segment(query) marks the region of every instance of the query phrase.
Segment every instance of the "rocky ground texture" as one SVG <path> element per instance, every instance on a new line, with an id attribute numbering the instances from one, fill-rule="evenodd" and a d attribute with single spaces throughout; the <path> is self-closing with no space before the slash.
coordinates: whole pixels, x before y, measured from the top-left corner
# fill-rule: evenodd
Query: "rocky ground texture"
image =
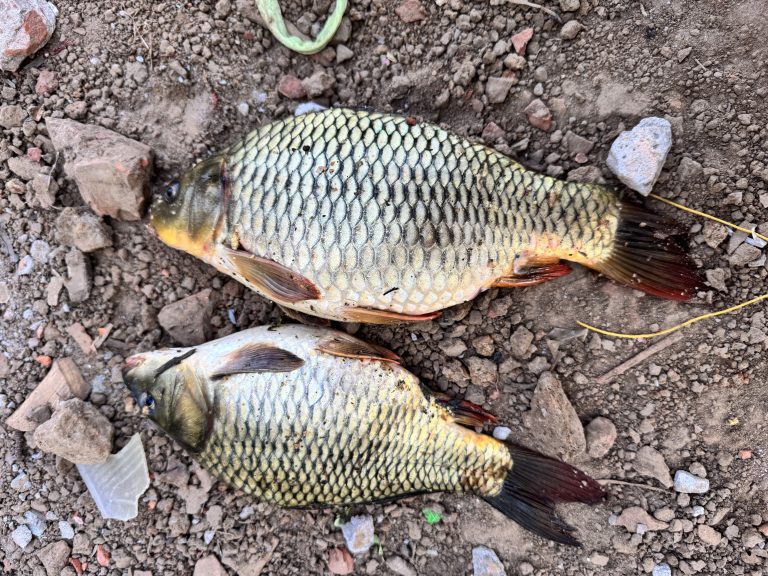
<path id="1" fill-rule="evenodd" d="M 572 180 L 617 182 L 605 165 L 611 141 L 646 115 L 668 119 L 674 143 L 654 192 L 768 234 L 768 21 L 762 0 L 695 1 L 565 0 L 544 2 L 563 17 L 562 25 L 542 12 L 501 0 L 354 0 L 332 45 L 312 58 L 290 53 L 257 24 L 253 1 L 132 2 L 59 0 L 55 32 L 43 49 L 0 77 L 0 558 L 5 573 L 29 575 L 322 574 L 553 574 L 765 574 L 768 532 L 767 321 L 763 305 L 691 327 L 628 370 L 603 376 L 652 344 L 598 336 L 577 328 L 576 319 L 626 332 L 650 331 L 766 292 L 766 252 L 723 228 L 655 203 L 657 209 L 678 219 L 707 282 L 693 301 L 682 305 L 642 295 L 583 270 L 534 288 L 489 292 L 433 322 L 394 328 L 361 328 L 360 335 L 394 349 L 415 373 L 438 388 L 481 404 L 498 415 L 512 439 L 564 457 L 605 481 L 609 496 L 601 507 L 567 507 L 563 513 L 577 528 L 584 547 L 570 550 L 535 538 L 474 497 L 434 495 L 343 511 L 285 511 L 257 502 L 214 481 L 176 445 L 142 419 L 121 380 L 119 364 L 134 351 L 222 335 L 280 318 L 279 309 L 198 261 L 161 245 L 140 221 L 144 170 L 156 187 L 254 127 L 291 113 L 301 101 L 409 113 L 488 144 L 537 170 Z M 134 521 L 103 521 L 76 470 L 67 460 L 42 451 L 54 427 L 83 413 L 114 435 L 113 452 L 141 431 L 153 480 Z M 90 389 L 86 407 L 76 400 L 42 432 L 18 432 L 4 423 L 60 358 L 72 358 Z M 80 157 L 81 173 L 56 139 L 69 120 L 109 129 L 135 142 L 113 142 L 131 162 L 121 176 L 126 193 L 103 207 L 85 191 L 110 165 L 101 155 Z M 303 33 L 316 32 L 330 7 L 330 0 L 283 2 L 287 15 Z M 32 428 L 52 415 L 42 408 L 24 420 Z"/>

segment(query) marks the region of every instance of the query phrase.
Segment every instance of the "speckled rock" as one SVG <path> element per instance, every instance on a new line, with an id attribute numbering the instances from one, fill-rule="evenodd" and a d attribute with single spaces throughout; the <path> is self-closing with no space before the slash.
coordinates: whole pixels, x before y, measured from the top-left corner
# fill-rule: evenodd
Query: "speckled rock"
<path id="1" fill-rule="evenodd" d="M 672 145 L 672 132 L 670 122 L 663 118 L 651 117 L 641 120 L 632 130 L 622 132 L 613 143 L 606 161 L 608 166 L 625 185 L 645 196 L 649 195 L 660 174 L 669 151 Z"/>

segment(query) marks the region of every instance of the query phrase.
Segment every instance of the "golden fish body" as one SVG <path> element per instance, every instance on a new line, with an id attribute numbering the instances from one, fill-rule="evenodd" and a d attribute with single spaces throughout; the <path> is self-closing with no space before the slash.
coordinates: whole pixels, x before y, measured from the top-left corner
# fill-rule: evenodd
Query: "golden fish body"
<path id="1" fill-rule="evenodd" d="M 396 116 L 341 109 L 332 109 L 284 119 L 264 126 L 189 172 L 182 180 L 178 210 L 161 196 L 152 208 L 152 221 L 162 240 L 198 256 L 257 291 L 297 311 L 331 319 L 373 321 L 423 319 L 448 306 L 466 301 L 492 286 L 531 285 L 569 272 L 559 259 L 582 263 L 646 290 L 672 297 L 686 297 L 687 278 L 679 269 L 648 285 L 658 250 L 667 255 L 638 223 L 638 215 L 621 203 L 613 191 L 600 186 L 565 182 L 527 170 L 511 159 L 485 146 L 473 144 L 436 126 Z M 296 289 L 275 286 L 268 262 L 293 277 Z M 622 215 L 628 216 L 641 241 L 626 260 L 627 240 L 639 240 L 622 229 Z M 237 254 L 262 258 L 254 267 Z"/>
<path id="2" fill-rule="evenodd" d="M 489 415 L 468 404 L 451 404 L 423 390 L 417 378 L 400 365 L 393 354 L 336 331 L 298 325 L 286 325 L 276 328 L 254 328 L 190 349 L 178 349 L 140 354 L 127 361 L 125 379 L 146 414 L 189 449 L 204 467 L 233 485 L 268 502 L 291 507 L 342 505 L 374 501 L 410 494 L 437 491 L 474 492 L 501 508 L 494 498 L 504 499 L 505 486 L 516 463 L 513 447 L 458 424 L 457 419 L 477 423 Z M 564 467 L 585 493 L 571 499 L 599 498 L 601 492 L 589 478 L 559 462 L 537 456 L 551 466 Z"/>

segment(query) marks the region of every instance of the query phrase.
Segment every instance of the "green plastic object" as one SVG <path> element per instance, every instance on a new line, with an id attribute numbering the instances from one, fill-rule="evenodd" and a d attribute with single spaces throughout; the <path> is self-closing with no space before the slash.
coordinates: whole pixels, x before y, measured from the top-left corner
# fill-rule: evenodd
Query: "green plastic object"
<path id="1" fill-rule="evenodd" d="M 292 50 L 301 54 L 308 55 L 317 53 L 324 49 L 334 36 L 340 25 L 347 6 L 347 0 L 336 0 L 334 8 L 317 37 L 313 40 L 305 40 L 291 34 L 285 24 L 278 0 L 257 0 L 257 7 L 267 27 L 281 44 Z"/>
<path id="2" fill-rule="evenodd" d="M 426 521 L 429 525 L 433 525 L 439 522 L 442 518 L 442 514 L 436 511 L 429 508 L 423 508 L 422 513 Z"/>

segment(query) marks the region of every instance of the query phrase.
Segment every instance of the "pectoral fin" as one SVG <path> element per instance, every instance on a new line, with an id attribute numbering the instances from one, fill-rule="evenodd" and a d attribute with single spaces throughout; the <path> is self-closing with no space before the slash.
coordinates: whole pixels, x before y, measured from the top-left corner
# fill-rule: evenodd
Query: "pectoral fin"
<path id="1" fill-rule="evenodd" d="M 315 300 L 321 297 L 320 291 L 310 280 L 280 264 L 270 259 L 254 255 L 245 251 L 222 247 L 223 258 L 230 263 L 229 267 L 237 278 L 238 273 L 243 278 L 254 285 L 269 298 L 279 302 L 294 303 L 309 300 Z"/>
<path id="2" fill-rule="evenodd" d="M 495 416 L 481 407 L 469 401 L 456 398 L 441 392 L 429 390 L 429 394 L 433 396 L 437 402 L 449 410 L 457 423 L 470 427 L 479 427 L 487 423 L 495 424 L 498 420 Z"/>
<path id="3" fill-rule="evenodd" d="M 265 344 L 249 344 L 229 354 L 222 365 L 211 376 L 212 380 L 235 374 L 250 373 L 277 372 L 290 372 L 300 368 L 305 364 L 303 360 L 287 350 Z"/>
<path id="4" fill-rule="evenodd" d="M 377 345 L 364 342 L 352 336 L 341 333 L 337 333 L 322 340 L 317 346 L 317 350 L 323 352 L 336 356 L 361 359 L 387 361 L 385 362 L 401 363 L 400 357 L 385 348 Z"/>
<path id="5" fill-rule="evenodd" d="M 345 309 L 344 314 L 348 321 L 377 324 L 397 324 L 407 322 L 413 322 L 430 321 L 440 316 L 441 312 L 434 312 L 421 315 L 412 315 L 400 313 L 388 310 L 383 310 L 361 307 L 353 307 Z"/>

